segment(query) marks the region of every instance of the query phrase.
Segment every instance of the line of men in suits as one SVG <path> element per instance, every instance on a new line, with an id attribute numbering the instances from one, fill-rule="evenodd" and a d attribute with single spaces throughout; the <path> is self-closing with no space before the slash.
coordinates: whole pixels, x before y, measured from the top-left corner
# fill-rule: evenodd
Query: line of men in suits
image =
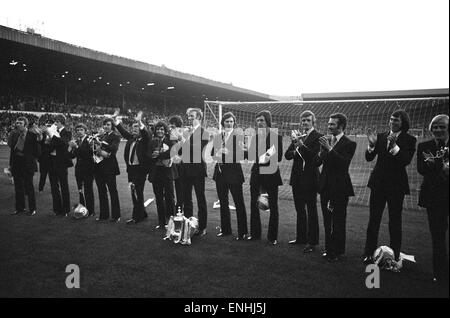
<path id="1" fill-rule="evenodd" d="M 271 113 L 263 110 L 255 116 L 257 131 L 247 134 L 235 129 L 236 117 L 231 113 L 225 113 L 221 119 L 222 132 L 211 137 L 201 125 L 203 114 L 199 108 L 191 108 L 187 110 L 188 129 L 182 129 L 183 123 L 179 116 L 169 119 L 170 128 L 163 122 L 157 123 L 149 133 L 139 115 L 128 132 L 117 119 L 117 114 L 103 121 L 103 135 L 87 137 L 87 127 L 81 124 L 75 127 L 77 138 L 74 142 L 64 126 L 64 115 L 55 118 L 56 130 L 44 129 L 44 137 L 28 132 L 26 118 L 18 118 L 16 123 L 17 131 L 11 135 L 9 142 L 11 149 L 10 163 L 16 187 L 16 213 L 23 212 L 25 207 L 25 193 L 28 197 L 30 214 L 35 214 L 36 208 L 32 178 L 37 168 L 35 160 L 45 145 L 55 214 L 66 215 L 70 208 L 67 181 L 67 168 L 73 165 L 70 158 L 77 158 L 75 173 L 81 201 L 94 215 L 93 179 L 97 185 L 100 203 L 99 221 L 110 218 L 107 190 L 111 199 L 111 218 L 115 223 L 120 221 L 120 208 L 115 177 L 120 173 L 116 157 L 120 139 L 115 129 L 127 140 L 124 153 L 133 204 L 132 218 L 126 222 L 133 225 L 148 217 L 144 207 L 143 191 L 147 174 L 156 197 L 159 228 L 164 228 L 170 216 L 181 208 L 187 218 L 193 215 L 192 191 L 197 195 L 199 227 L 198 235 L 207 235 L 207 210 L 205 193 L 206 163 L 209 155 L 216 162 L 213 175 L 220 203 L 221 231 L 216 235 L 221 238 L 232 234 L 228 196 L 230 191 L 236 206 L 238 229 L 237 240 L 261 240 L 262 232 L 259 204 L 262 192 L 267 196 L 270 213 L 267 238 L 272 245 L 278 244 L 278 188 L 282 183 L 278 163 L 283 159 L 282 138 L 271 126 Z M 305 110 L 300 116 L 303 131 L 292 131 L 291 143 L 284 155 L 287 160 L 293 160 L 290 182 L 297 214 L 296 239 L 288 243 L 304 245 L 303 253 L 314 252 L 319 242 L 317 199 L 319 193 L 325 232 L 325 249 L 321 254 L 331 262 L 339 261 L 345 253 L 347 207 L 350 196 L 355 196 L 348 168 L 356 150 L 356 143 L 346 136 L 347 117 L 341 113 L 331 114 L 328 123 L 328 136 L 315 131 L 315 114 Z M 378 235 L 384 208 L 388 204 L 390 244 L 398 261 L 400 257 L 402 238 L 402 214 L 404 198 L 410 192 L 406 170 L 415 153 L 416 138 L 409 134 L 410 118 L 404 110 L 396 110 L 390 115 L 388 132 L 376 134 L 369 131 L 367 136 L 369 144 L 365 152 L 367 162 L 378 158 L 367 185 L 371 190 L 366 242 L 363 263 L 374 263 L 373 255 L 378 243 Z M 427 208 L 433 240 L 434 270 L 436 281 L 448 276 L 448 265 L 444 237 L 448 227 L 448 115 L 438 115 L 429 126 L 436 139 L 419 145 L 418 170 L 424 177 L 419 204 Z M 250 179 L 250 232 L 248 231 L 247 216 L 242 187 L 244 180 L 241 164 L 242 159 L 253 161 Z M 446 147 L 446 157 L 434 155 Z"/>

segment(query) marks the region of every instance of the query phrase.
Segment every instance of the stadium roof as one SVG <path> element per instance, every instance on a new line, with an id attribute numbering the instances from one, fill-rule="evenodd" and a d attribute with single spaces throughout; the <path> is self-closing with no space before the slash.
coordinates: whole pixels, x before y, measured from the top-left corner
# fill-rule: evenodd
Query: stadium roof
<path id="1" fill-rule="evenodd" d="M 354 92 L 344 92 L 322 93 L 302 94 L 302 100 L 305 101 L 336 100 L 347 100 L 378 99 L 408 98 L 436 97 L 444 97 L 449 96 L 449 88 L 445 88 L 441 89 L 433 89 L 411 90 L 383 91 Z"/>
<path id="2" fill-rule="evenodd" d="M 245 101 L 252 101 L 256 100 L 265 101 L 271 100 L 269 95 L 201 77 L 146 63 L 100 52 L 44 37 L 31 31 L 25 32 L 5 27 L 0 25 L 0 74 L 14 63 L 24 65 L 27 72 L 39 72 L 38 76 L 40 81 L 45 80 L 44 74 L 53 77 L 59 77 L 65 74 L 70 77 L 81 82 L 90 83 L 102 81 L 119 90 L 119 86 L 129 85 L 137 91 L 142 90 L 155 97 L 162 97 L 169 96 L 187 105 L 201 105 L 205 99 L 214 100 Z M 171 90 L 169 95 L 167 89 Z"/>

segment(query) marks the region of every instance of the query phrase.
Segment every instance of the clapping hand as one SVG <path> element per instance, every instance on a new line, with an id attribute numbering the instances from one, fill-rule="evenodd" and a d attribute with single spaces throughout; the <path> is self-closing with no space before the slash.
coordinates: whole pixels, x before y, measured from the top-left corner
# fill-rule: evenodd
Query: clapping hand
<path id="1" fill-rule="evenodd" d="M 367 137 L 369 142 L 369 146 L 372 148 L 376 146 L 375 145 L 377 141 L 377 135 L 370 129 L 368 129 L 367 133 Z"/>
<path id="2" fill-rule="evenodd" d="M 394 134 L 389 134 L 391 135 L 388 135 L 387 139 L 389 143 L 389 149 L 391 149 L 395 147 L 396 146 L 396 142 L 397 138 Z"/>
<path id="3" fill-rule="evenodd" d="M 318 139 L 319 143 L 321 146 L 321 148 L 326 150 L 329 151 L 331 150 L 331 147 L 329 142 L 329 138 L 327 136 L 323 136 Z"/>

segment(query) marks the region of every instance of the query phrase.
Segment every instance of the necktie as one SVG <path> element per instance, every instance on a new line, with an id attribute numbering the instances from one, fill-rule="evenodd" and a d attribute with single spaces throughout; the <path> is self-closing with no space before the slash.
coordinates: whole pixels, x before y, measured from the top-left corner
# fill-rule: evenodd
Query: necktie
<path id="1" fill-rule="evenodd" d="M 334 148 L 334 147 L 337 142 L 337 137 L 335 136 L 333 136 L 332 139 L 331 147 Z"/>
<path id="2" fill-rule="evenodd" d="M 132 145 L 131 153 L 130 158 L 130 165 L 133 165 L 136 151 L 136 141 L 135 139 Z"/>
<path id="3" fill-rule="evenodd" d="M 23 152 L 25 139 L 24 137 L 24 133 L 20 133 L 18 140 L 16 144 L 16 149 L 20 151 L 21 152 Z"/>

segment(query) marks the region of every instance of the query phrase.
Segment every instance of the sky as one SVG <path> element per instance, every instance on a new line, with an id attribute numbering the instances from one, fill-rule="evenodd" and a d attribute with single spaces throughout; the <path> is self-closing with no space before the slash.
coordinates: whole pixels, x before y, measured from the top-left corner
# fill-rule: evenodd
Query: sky
<path id="1" fill-rule="evenodd" d="M 272 0 L 192 0 L 64 1 L 48 1 L 0 0 L 0 24 L 15 28 L 33 27 L 44 36 L 88 48 L 161 66 L 272 95 L 298 96 L 304 93 L 344 92 L 413 89 L 449 88 L 449 0 L 314 0 L 304 1 Z"/>

